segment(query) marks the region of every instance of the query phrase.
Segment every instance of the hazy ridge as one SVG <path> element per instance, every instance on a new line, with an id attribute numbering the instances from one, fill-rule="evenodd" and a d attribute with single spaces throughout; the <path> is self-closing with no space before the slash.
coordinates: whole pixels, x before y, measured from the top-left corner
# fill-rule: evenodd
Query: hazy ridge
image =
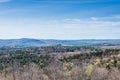
<path id="1" fill-rule="evenodd" d="M 0 39 L 0 46 L 22 46 L 26 47 L 33 46 L 41 46 L 45 45 L 43 46 L 48 45 L 55 45 L 59 44 L 64 45 L 77 45 L 75 46 L 79 45 L 77 46 L 84 45 L 119 45 L 120 43 L 120 39 L 90 39 L 76 40 L 62 40 L 48 39 L 38 39 L 26 38 L 22 38 L 20 39 Z"/>

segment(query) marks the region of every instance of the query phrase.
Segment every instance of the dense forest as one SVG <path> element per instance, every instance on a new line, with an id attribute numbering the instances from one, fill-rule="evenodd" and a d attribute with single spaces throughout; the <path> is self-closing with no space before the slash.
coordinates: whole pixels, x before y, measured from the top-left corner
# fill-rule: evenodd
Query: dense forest
<path id="1" fill-rule="evenodd" d="M 108 48 L 110 49 L 103 49 L 98 47 L 86 46 L 69 46 L 55 45 L 57 46 L 53 46 L 35 47 L 23 47 L 25 48 L 19 47 L 0 47 L 0 80 L 120 80 L 120 49 Z"/>

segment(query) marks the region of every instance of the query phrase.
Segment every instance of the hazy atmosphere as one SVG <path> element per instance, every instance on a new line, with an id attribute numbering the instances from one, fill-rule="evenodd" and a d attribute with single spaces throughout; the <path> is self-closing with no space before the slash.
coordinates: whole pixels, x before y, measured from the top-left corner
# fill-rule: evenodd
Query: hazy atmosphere
<path id="1" fill-rule="evenodd" d="M 0 39 L 22 38 L 28 38 L 47 39 L 119 39 L 120 37 L 120 9 L 119 11 L 120 5 L 120 0 L 0 0 Z"/>

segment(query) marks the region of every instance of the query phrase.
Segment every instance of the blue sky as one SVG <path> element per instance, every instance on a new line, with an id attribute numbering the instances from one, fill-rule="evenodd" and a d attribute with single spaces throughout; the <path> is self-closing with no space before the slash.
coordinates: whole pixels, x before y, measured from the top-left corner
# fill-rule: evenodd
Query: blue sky
<path id="1" fill-rule="evenodd" d="M 28 38 L 47 39 L 120 39 L 120 0 L 0 0 L 0 39 L 20 38 Z"/>

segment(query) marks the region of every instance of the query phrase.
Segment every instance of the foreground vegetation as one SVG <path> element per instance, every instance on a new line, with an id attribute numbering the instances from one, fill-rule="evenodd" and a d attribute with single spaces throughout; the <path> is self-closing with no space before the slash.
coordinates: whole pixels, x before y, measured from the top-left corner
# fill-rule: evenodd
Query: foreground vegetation
<path id="1" fill-rule="evenodd" d="M 102 49 L 89 46 L 63 46 L 59 45 L 61 46 L 57 46 L 39 47 L 19 48 L 15 47 L 1 47 L 0 50 L 0 80 L 120 80 L 120 49 Z"/>

